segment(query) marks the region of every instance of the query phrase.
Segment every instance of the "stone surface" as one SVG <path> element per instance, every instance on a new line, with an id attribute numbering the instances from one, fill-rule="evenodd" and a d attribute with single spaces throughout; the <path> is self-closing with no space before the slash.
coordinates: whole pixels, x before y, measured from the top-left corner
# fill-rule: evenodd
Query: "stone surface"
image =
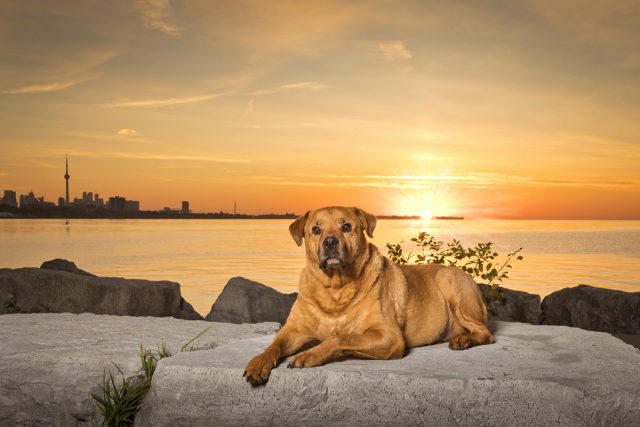
<path id="1" fill-rule="evenodd" d="M 589 330 L 607 332 L 619 334 L 640 334 L 640 292 L 633 293 L 582 285 L 571 288 L 566 288 L 555 292 L 544 298 L 542 305 L 544 316 L 543 323 L 551 325 L 567 325 Z"/>
<path id="2" fill-rule="evenodd" d="M 139 426 L 271 425 L 286 426 L 469 425 L 539 426 L 556 425 L 637 425 L 640 415 L 640 351 L 607 334 L 559 326 L 536 326 L 522 323 L 492 322 L 491 327 L 496 337 L 496 344 L 478 347 L 465 351 L 452 351 L 444 344 L 415 348 L 402 360 L 380 361 L 352 359 L 311 369 L 286 369 L 286 361 L 274 370 L 266 386 L 253 388 L 243 380 L 242 374 L 245 364 L 271 342 L 271 336 L 234 342 L 212 350 L 181 354 L 160 362 L 152 383 L 152 387 L 135 422 Z"/>
<path id="3" fill-rule="evenodd" d="M 272 321 L 284 324 L 298 293 L 284 294 L 263 284 L 240 277 L 230 279 L 213 305 L 210 312 L 205 318 L 207 320 L 236 323 L 252 323 Z"/>
<path id="4" fill-rule="evenodd" d="M 74 262 L 63 259 L 57 258 L 52 260 L 43 262 L 40 268 L 43 269 L 62 271 L 65 271 L 82 275 L 91 276 L 95 276 L 95 275 L 80 269 L 76 266 Z"/>
<path id="5" fill-rule="evenodd" d="M 274 333 L 278 327 L 277 323 L 249 325 L 238 325 L 166 318 L 114 316 L 86 314 L 10 314 L 0 316 L 0 425 L 60 425 L 71 426 L 91 424 L 94 403 L 89 396 L 89 392 L 97 392 L 105 368 L 113 369 L 112 362 L 117 363 L 128 376 L 139 369 L 138 351 L 141 344 L 148 348 L 155 348 L 165 341 L 173 352 L 177 351 L 181 346 L 206 328 L 212 328 L 195 342 L 196 349 L 210 349 L 233 340 L 261 336 Z"/>
<path id="6" fill-rule="evenodd" d="M 176 282 L 89 276 L 66 271 L 32 268 L 21 268 L 17 269 L 0 269 L 0 314 L 17 313 L 60 312 L 106 314 L 138 316 L 170 316 L 189 319 L 203 319 L 180 295 L 180 285 Z"/>
<path id="7" fill-rule="evenodd" d="M 483 295 L 487 308 L 489 319 L 493 320 L 523 322 L 523 323 L 538 324 L 542 321 L 541 299 L 539 295 L 532 294 L 500 287 L 496 290 L 485 284 L 478 284 Z"/>

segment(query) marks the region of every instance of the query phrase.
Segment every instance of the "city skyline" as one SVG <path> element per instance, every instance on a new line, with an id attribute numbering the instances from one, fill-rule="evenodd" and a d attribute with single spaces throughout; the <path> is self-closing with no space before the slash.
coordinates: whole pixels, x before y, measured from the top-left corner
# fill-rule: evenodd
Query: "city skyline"
<path id="1" fill-rule="evenodd" d="M 143 0 L 132 2 L 4 2 L 0 25 L 0 149 L 5 154 L 0 169 L 0 187 L 26 193 L 32 188 L 52 201 L 61 195 L 60 161 L 67 152 L 73 164 L 71 190 L 83 188 L 102 194 L 125 194 L 153 211 L 189 200 L 196 212 L 230 211 L 236 199 L 243 213 L 301 212 L 325 205 L 355 205 L 382 215 L 459 215 L 468 218 L 549 218 L 640 219 L 640 13 L 635 2 L 597 3 L 540 1 L 463 3 L 438 1 L 376 2 L 232 2 Z"/>

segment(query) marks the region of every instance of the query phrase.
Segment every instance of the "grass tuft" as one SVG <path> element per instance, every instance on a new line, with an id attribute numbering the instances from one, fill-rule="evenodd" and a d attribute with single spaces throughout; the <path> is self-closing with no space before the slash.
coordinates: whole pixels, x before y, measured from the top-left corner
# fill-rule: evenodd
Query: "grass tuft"
<path id="1" fill-rule="evenodd" d="M 137 412 L 146 394 L 150 388 L 153 375 L 159 361 L 172 355 L 165 341 L 154 350 L 145 349 L 140 345 L 139 355 L 141 363 L 141 373 L 125 379 L 124 373 L 118 365 L 113 363 L 122 380 L 118 381 L 110 370 L 104 370 L 102 383 L 99 387 L 102 392 L 98 394 L 91 393 L 91 397 L 95 401 L 97 410 L 103 417 L 102 427 L 117 427 L 132 426 Z M 180 348 L 180 352 L 194 351 L 194 342 L 212 327 L 209 326 L 192 338 Z"/>

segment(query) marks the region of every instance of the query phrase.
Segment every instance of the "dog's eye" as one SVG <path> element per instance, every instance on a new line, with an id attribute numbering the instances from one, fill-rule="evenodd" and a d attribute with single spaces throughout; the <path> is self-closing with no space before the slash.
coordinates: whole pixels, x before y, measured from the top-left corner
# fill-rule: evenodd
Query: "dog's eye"
<path id="1" fill-rule="evenodd" d="M 352 227 L 350 223 L 345 223 L 341 226 L 343 232 L 350 232 L 352 229 Z"/>
<path id="2" fill-rule="evenodd" d="M 312 233 L 315 235 L 319 235 L 321 233 L 321 229 L 317 226 L 314 226 L 312 229 Z"/>

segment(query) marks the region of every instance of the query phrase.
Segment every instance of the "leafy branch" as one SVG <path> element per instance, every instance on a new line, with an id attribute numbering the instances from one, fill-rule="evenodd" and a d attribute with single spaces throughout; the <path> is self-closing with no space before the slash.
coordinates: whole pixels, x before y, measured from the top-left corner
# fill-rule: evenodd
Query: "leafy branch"
<path id="1" fill-rule="evenodd" d="M 498 283 L 509 277 L 509 273 L 512 268 L 512 262 L 523 260 L 521 253 L 522 247 L 506 255 L 504 262 L 499 261 L 500 255 L 493 248 L 493 242 L 478 243 L 471 247 L 464 247 L 459 240 L 455 239 L 446 243 L 425 232 L 419 232 L 417 236 L 410 239 L 414 245 L 416 253 L 410 252 L 405 255 L 402 246 L 403 242 L 395 244 L 386 243 L 388 257 L 394 262 L 402 265 L 411 263 L 418 264 L 424 264 L 431 263 L 456 266 L 473 276 L 476 281 L 484 281 L 493 288 L 498 288 Z"/>

